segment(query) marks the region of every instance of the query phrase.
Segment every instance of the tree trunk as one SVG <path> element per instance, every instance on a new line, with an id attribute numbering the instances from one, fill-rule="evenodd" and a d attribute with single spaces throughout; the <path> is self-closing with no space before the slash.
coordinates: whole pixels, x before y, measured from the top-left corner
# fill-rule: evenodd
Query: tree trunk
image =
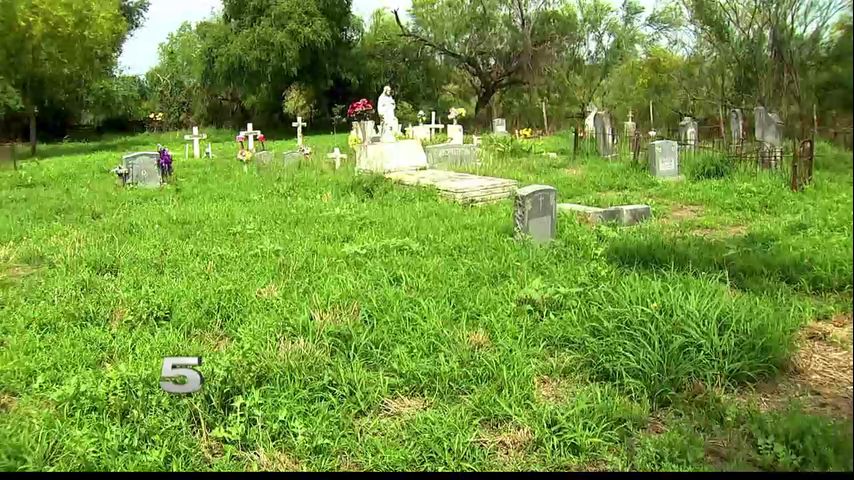
<path id="1" fill-rule="evenodd" d="M 487 106 L 489 106 L 491 100 L 497 91 L 493 85 L 489 85 L 480 88 L 475 108 L 475 116 L 479 123 L 484 123 L 482 125 L 491 124 L 491 119 L 484 119 L 480 117 L 487 113 Z"/>
<path id="2" fill-rule="evenodd" d="M 30 142 L 31 156 L 35 156 L 36 154 L 37 143 L 36 128 L 36 119 L 35 106 L 32 104 L 30 104 L 28 109 L 29 125 L 29 138 Z"/>

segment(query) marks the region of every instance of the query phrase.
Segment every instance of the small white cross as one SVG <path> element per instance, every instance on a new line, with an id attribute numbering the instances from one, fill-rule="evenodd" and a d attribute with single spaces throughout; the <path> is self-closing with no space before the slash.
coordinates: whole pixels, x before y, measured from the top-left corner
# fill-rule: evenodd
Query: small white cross
<path id="1" fill-rule="evenodd" d="M 436 121 L 436 112 L 432 110 L 431 119 L 431 124 L 427 125 L 426 125 L 430 131 L 430 137 L 432 140 L 434 130 L 439 130 L 444 129 L 445 126 L 441 124 L 437 124 Z"/>
<path id="2" fill-rule="evenodd" d="M 259 135 L 263 132 L 257 130 L 253 130 L 253 124 L 248 122 L 246 131 L 241 131 L 239 135 L 244 136 L 248 139 L 248 148 L 250 151 L 254 151 L 254 137 Z"/>
<path id="3" fill-rule="evenodd" d="M 192 140 L 193 144 L 193 154 L 195 159 L 200 159 L 200 140 L 207 139 L 207 134 L 199 134 L 199 127 L 195 126 L 192 129 L 192 135 L 185 135 L 184 139 L 188 141 Z"/>
<path id="4" fill-rule="evenodd" d="M 633 118 L 632 110 L 630 108 L 628 115 L 628 121 L 631 122 L 632 122 Z"/>
<path id="5" fill-rule="evenodd" d="M 333 153 L 327 155 L 327 158 L 334 159 L 335 165 L 336 170 L 340 168 L 341 159 L 346 159 L 347 155 L 341 153 L 339 148 L 335 146 Z"/>
<path id="6" fill-rule="evenodd" d="M 307 124 L 303 122 L 302 116 L 298 116 L 295 123 L 294 121 L 291 126 L 297 128 L 297 143 L 298 147 L 303 147 L 303 140 L 302 127 L 307 126 Z"/>

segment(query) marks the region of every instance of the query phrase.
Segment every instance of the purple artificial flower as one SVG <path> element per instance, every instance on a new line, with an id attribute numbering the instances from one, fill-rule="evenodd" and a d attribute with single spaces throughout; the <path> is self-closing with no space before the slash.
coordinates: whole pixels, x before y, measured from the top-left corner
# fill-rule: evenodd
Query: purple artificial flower
<path id="1" fill-rule="evenodd" d="M 158 164 L 162 173 L 165 175 L 172 175 L 172 157 L 167 148 L 164 147 L 159 150 L 159 160 Z"/>

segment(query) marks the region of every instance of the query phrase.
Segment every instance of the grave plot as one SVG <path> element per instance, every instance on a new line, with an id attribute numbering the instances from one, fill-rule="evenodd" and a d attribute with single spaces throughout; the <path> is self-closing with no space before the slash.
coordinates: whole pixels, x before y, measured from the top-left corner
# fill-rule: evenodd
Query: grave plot
<path id="1" fill-rule="evenodd" d="M 514 180 L 483 176 L 440 170 L 420 170 L 418 171 L 404 171 L 385 174 L 386 178 L 405 185 L 414 186 L 431 186 L 436 188 L 443 197 L 448 198 L 462 204 L 480 204 L 492 202 L 511 197 L 517 189 L 518 182 Z"/>

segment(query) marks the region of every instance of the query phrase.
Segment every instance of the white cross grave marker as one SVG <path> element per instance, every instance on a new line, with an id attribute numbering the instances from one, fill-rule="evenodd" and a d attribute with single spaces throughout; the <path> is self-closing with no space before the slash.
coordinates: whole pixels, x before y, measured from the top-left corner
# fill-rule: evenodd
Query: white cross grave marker
<path id="1" fill-rule="evenodd" d="M 246 137 L 248 140 L 248 148 L 250 151 L 254 151 L 254 137 L 259 135 L 263 132 L 253 129 L 253 124 L 248 122 L 246 131 L 241 131 L 239 135 Z"/>
<path id="2" fill-rule="evenodd" d="M 435 130 L 439 130 L 444 129 L 445 126 L 441 124 L 437 124 L 436 121 L 436 112 L 432 110 L 431 119 L 431 124 L 427 125 L 425 125 L 429 128 L 430 132 L 430 138 L 432 139 L 434 131 Z"/>
<path id="3" fill-rule="evenodd" d="M 295 123 L 294 121 L 291 126 L 297 128 L 297 146 L 302 148 L 303 144 L 303 140 L 302 127 L 307 126 L 307 124 L 303 122 L 302 116 L 298 116 Z"/>
<path id="4" fill-rule="evenodd" d="M 192 135 L 185 135 L 184 138 L 187 141 L 193 141 L 193 154 L 195 159 L 200 159 L 200 140 L 207 139 L 207 134 L 199 134 L 199 127 L 195 126 L 192 129 Z"/>
<path id="5" fill-rule="evenodd" d="M 335 165 L 336 170 L 340 168 L 341 159 L 346 159 L 347 155 L 341 153 L 339 148 L 335 146 L 333 153 L 327 155 L 327 158 L 334 159 Z"/>

